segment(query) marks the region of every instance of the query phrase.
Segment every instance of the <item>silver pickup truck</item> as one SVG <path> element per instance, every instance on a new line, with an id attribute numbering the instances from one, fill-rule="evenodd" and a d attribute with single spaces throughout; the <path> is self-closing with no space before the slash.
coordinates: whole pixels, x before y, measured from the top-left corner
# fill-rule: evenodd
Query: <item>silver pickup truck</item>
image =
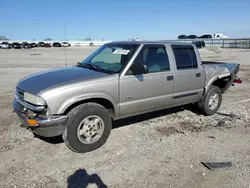
<path id="1" fill-rule="evenodd" d="M 39 73 L 25 77 L 17 83 L 15 98 L 13 102 L 13 106 L 22 123 L 22 127 L 26 127 L 35 134 L 45 137 L 52 137 L 62 135 L 66 144 L 71 150 L 81 153 L 92 151 L 102 146 L 106 141 L 112 128 L 112 121 L 123 118 L 181 105 L 190 104 L 196 104 L 197 106 L 204 115 L 212 115 L 218 111 L 222 101 L 222 94 L 235 82 L 242 81 L 235 75 L 239 70 L 240 64 L 215 62 L 202 62 L 198 51 L 194 44 L 188 43 L 179 43 L 159 41 L 155 42 L 140 41 L 128 42 L 123 41 L 107 43 L 96 50 L 84 60 L 71 67 L 66 67 Z"/>

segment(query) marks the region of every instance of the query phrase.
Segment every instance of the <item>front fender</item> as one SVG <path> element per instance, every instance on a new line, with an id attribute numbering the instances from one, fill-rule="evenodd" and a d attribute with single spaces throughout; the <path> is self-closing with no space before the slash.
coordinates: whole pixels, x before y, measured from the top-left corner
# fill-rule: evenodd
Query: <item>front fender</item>
<path id="1" fill-rule="evenodd" d="M 92 93 L 77 94 L 79 95 L 73 96 L 71 97 L 66 100 L 59 106 L 57 110 L 57 114 L 63 114 L 66 110 L 67 108 L 76 103 L 82 101 L 95 98 L 100 98 L 105 99 L 111 102 L 114 107 L 115 113 L 114 111 L 116 118 L 119 114 L 117 113 L 119 113 L 118 106 L 116 100 L 110 95 L 106 93 L 96 93 L 90 92 Z"/>

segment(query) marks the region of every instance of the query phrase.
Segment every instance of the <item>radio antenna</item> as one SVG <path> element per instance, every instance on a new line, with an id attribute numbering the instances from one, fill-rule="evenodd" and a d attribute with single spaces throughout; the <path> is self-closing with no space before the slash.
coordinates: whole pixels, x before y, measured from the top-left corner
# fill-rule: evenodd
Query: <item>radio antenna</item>
<path id="1" fill-rule="evenodd" d="M 66 44 L 64 47 L 65 51 L 64 49 L 65 55 L 65 67 L 67 67 L 67 64 L 66 60 L 67 62 L 66 51 Z M 64 42 L 66 42 L 66 36 L 65 25 L 64 28 Z"/>

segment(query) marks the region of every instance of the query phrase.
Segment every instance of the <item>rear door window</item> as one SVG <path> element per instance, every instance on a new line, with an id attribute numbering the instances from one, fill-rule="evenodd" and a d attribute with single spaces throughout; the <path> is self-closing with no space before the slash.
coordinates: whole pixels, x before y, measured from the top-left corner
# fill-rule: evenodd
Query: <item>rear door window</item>
<path id="1" fill-rule="evenodd" d="M 175 57 L 176 65 L 177 70 L 194 69 L 198 67 L 197 59 L 196 54 L 193 47 L 192 46 L 176 45 L 172 45 L 172 49 Z"/>

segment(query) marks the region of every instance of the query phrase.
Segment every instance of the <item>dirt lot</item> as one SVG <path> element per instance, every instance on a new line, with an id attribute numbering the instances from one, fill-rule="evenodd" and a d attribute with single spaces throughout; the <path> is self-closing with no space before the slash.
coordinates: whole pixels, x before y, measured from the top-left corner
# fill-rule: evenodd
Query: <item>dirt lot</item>
<path id="1" fill-rule="evenodd" d="M 207 48 L 200 50 L 203 59 L 220 61 L 237 62 L 241 64 L 241 70 L 240 75 L 244 83 L 231 88 L 224 96 L 222 106 L 218 113 L 211 117 L 206 117 L 194 113 L 192 109 L 186 108 L 175 108 L 145 115 L 116 122 L 109 138 L 105 145 L 96 151 L 84 154 L 77 154 L 68 149 L 60 139 L 54 139 L 42 140 L 38 138 L 34 138 L 32 133 L 19 127 L 20 123 L 16 115 L 12 113 L 12 102 L 15 90 L 15 85 L 23 76 L 43 70 L 58 67 L 63 67 L 65 63 L 64 49 L 38 49 L 27 50 L 0 50 L 0 123 L 0 187 L 71 187 L 105 187 L 105 185 L 109 187 L 172 187 L 211 188 L 218 187 L 222 188 L 237 187 L 241 188 L 250 187 L 250 115 L 250 50 L 229 49 L 225 50 L 214 48 Z M 72 47 L 67 49 L 67 65 L 70 66 L 80 61 L 88 54 L 93 51 L 94 47 Z M 230 169 L 215 171 L 210 171 L 201 164 L 202 161 L 230 161 L 234 164 Z"/>

